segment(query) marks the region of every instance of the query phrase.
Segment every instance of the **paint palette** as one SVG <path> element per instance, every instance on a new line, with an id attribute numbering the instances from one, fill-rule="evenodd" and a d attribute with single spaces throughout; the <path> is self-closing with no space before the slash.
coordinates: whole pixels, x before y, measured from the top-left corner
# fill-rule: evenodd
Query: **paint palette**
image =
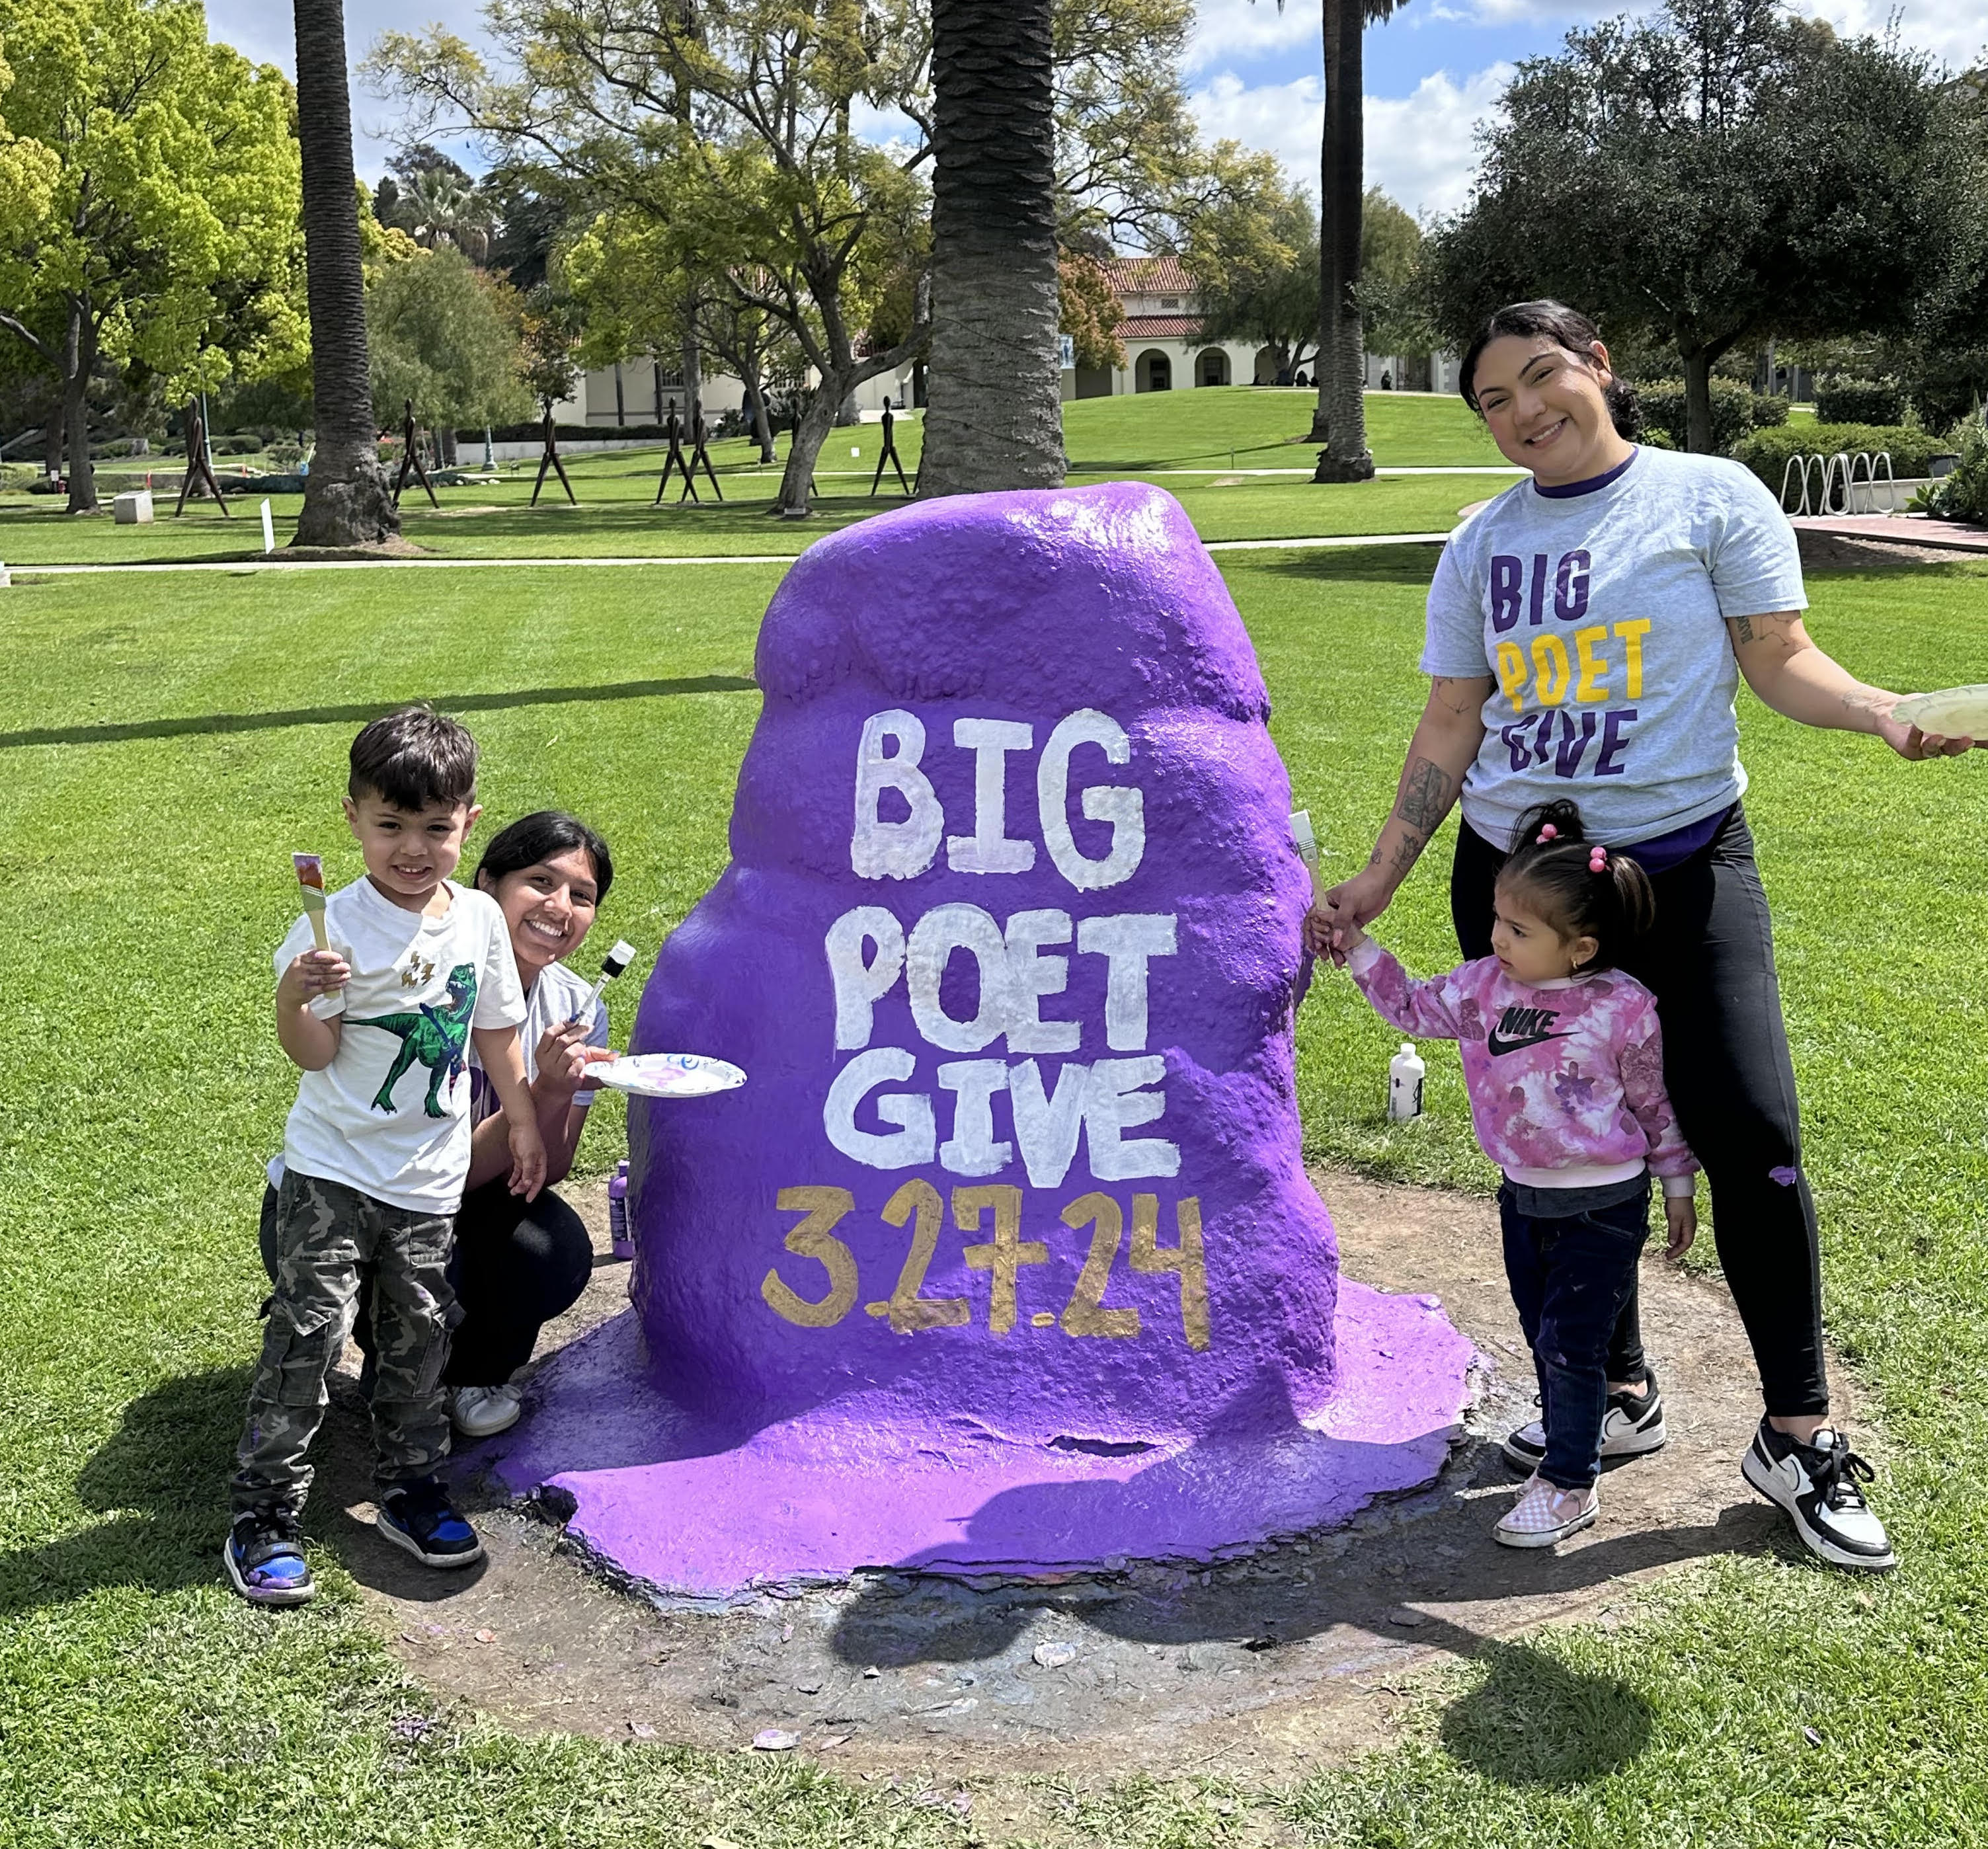
<path id="1" fill-rule="evenodd" d="M 690 1053 L 659 1053 L 624 1056 L 614 1061 L 589 1066 L 586 1081 L 640 1096 L 674 1099 L 702 1097 L 738 1087 L 746 1083 L 746 1074 L 737 1066 L 723 1060 Z"/>
<path id="2" fill-rule="evenodd" d="M 1952 738 L 1988 739 L 1988 685 L 1976 685 L 1957 687 L 1910 696 L 1897 702 L 1892 716 L 1925 732 Z"/>

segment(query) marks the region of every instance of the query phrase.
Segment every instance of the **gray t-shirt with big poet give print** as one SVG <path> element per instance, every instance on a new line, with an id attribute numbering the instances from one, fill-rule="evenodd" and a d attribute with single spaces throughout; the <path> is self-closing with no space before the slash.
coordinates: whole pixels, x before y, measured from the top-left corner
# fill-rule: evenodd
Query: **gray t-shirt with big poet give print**
<path id="1" fill-rule="evenodd" d="M 1618 472 L 1571 491 L 1543 488 L 1528 479 L 1500 495 L 1451 537 L 1429 591 L 1422 671 L 1435 677 L 1493 677 L 1496 686 L 1483 708 L 1487 735 L 1465 779 L 1461 806 L 1471 827 L 1501 848 L 1528 807 L 1558 796 L 1577 801 L 1590 835 L 1613 846 L 1647 840 L 1717 815 L 1744 792 L 1733 701 L 1740 677 L 1725 620 L 1806 608 L 1795 535 L 1771 494 L 1746 468 L 1726 460 L 1640 448 Z"/>

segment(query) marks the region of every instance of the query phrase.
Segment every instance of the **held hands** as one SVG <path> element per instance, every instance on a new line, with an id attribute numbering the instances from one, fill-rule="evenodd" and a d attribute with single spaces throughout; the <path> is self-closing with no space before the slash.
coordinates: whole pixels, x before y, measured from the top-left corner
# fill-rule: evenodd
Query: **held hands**
<path id="1" fill-rule="evenodd" d="M 1692 1195 L 1665 1195 L 1663 1201 L 1668 1235 L 1665 1256 L 1673 1263 L 1679 1262 L 1694 1242 L 1698 1225 L 1695 1198 Z"/>
<path id="2" fill-rule="evenodd" d="M 1371 867 L 1328 890 L 1307 914 L 1303 928 L 1306 947 L 1314 955 L 1328 958 L 1337 966 L 1344 966 L 1348 955 L 1366 937 L 1363 927 L 1386 909 L 1393 891 L 1381 868 Z"/>
<path id="3" fill-rule="evenodd" d="M 527 1115 L 509 1124 L 508 1144 L 513 1164 L 509 1184 L 510 1192 L 529 1202 L 535 1199 L 545 1185 L 547 1171 L 547 1153 L 536 1121 Z"/>
<path id="4" fill-rule="evenodd" d="M 350 979 L 351 969 L 341 955 L 333 949 L 313 949 L 302 953 L 291 962 L 279 980 L 278 999 L 279 1005 L 292 1008 L 304 1007 L 317 995 L 340 991 Z"/>

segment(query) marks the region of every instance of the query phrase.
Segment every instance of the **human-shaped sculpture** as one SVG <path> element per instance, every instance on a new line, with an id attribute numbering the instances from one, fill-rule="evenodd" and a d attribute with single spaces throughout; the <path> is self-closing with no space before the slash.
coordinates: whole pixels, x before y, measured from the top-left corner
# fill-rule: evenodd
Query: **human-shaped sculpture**
<path id="1" fill-rule="evenodd" d="M 652 506 L 659 505 L 674 472 L 681 471 L 689 498 L 699 500 L 689 463 L 685 457 L 681 443 L 682 426 L 673 397 L 668 402 L 664 427 L 668 449 L 665 464 Z"/>
<path id="2" fill-rule="evenodd" d="M 885 464 L 889 463 L 894 469 L 901 488 L 908 499 L 912 493 L 896 448 L 894 433 L 895 420 L 889 395 L 884 397 L 881 418 L 882 446 L 869 497 L 876 498 Z"/>
<path id="3" fill-rule="evenodd" d="M 549 404 L 545 409 L 543 427 L 543 448 L 530 505 L 536 505 L 549 468 L 554 470 L 572 505 L 577 505 L 577 499 L 557 450 L 556 427 Z"/>
<path id="4" fill-rule="evenodd" d="M 793 564 L 761 625 L 755 668 L 764 705 L 740 773 L 728 870 L 664 945 L 644 992 L 631 1048 L 715 1055 L 746 1070 L 744 1089 L 697 1100 L 631 1100 L 634 1298 L 647 1360 L 611 1327 L 563 1362 L 502 1471 L 516 1486 L 545 1482 L 580 1540 L 638 1580 L 702 1592 L 888 1563 L 982 1571 L 1210 1553 L 1347 1516 L 1375 1494 L 1427 1480 L 1446 1456 L 1470 1350 L 1428 1299 L 1388 1297 L 1339 1279 L 1333 1227 L 1303 1164 L 1293 1064 L 1309 877 L 1290 834 L 1290 795 L 1252 646 L 1222 580 L 1178 502 L 1148 485 L 917 502 L 821 540 Z"/>
<path id="5" fill-rule="evenodd" d="M 693 400 L 690 423 L 694 450 L 686 475 L 686 492 L 692 492 L 695 470 L 701 465 L 718 501 L 722 503 L 724 497 L 708 454 L 709 429 L 703 416 L 700 402 Z M 680 493 L 679 503 L 685 498 Z"/>
<path id="6" fill-rule="evenodd" d="M 175 509 L 175 519 L 182 513 L 190 492 L 198 485 L 200 491 L 211 494 L 225 518 L 232 516 L 208 458 L 205 422 L 197 401 L 188 407 L 186 420 L 188 461 Z"/>
<path id="7" fill-rule="evenodd" d="M 393 489 L 393 502 L 397 509 L 404 488 L 411 472 L 418 479 L 432 505 L 438 509 L 439 503 L 420 455 L 419 436 L 411 397 L 404 400 L 403 455 Z"/>

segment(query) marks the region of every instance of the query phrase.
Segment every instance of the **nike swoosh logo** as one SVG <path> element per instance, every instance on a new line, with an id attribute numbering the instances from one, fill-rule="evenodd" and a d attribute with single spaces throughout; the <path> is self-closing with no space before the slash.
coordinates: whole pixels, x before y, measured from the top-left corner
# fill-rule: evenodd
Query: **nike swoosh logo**
<path id="1" fill-rule="evenodd" d="M 1543 1033 L 1516 1039 L 1504 1039 L 1494 1029 L 1488 1034 L 1486 1043 L 1489 1052 L 1495 1056 L 1535 1046 L 1552 1039 L 1573 1037 L 1571 1032 L 1556 1033 Z"/>

